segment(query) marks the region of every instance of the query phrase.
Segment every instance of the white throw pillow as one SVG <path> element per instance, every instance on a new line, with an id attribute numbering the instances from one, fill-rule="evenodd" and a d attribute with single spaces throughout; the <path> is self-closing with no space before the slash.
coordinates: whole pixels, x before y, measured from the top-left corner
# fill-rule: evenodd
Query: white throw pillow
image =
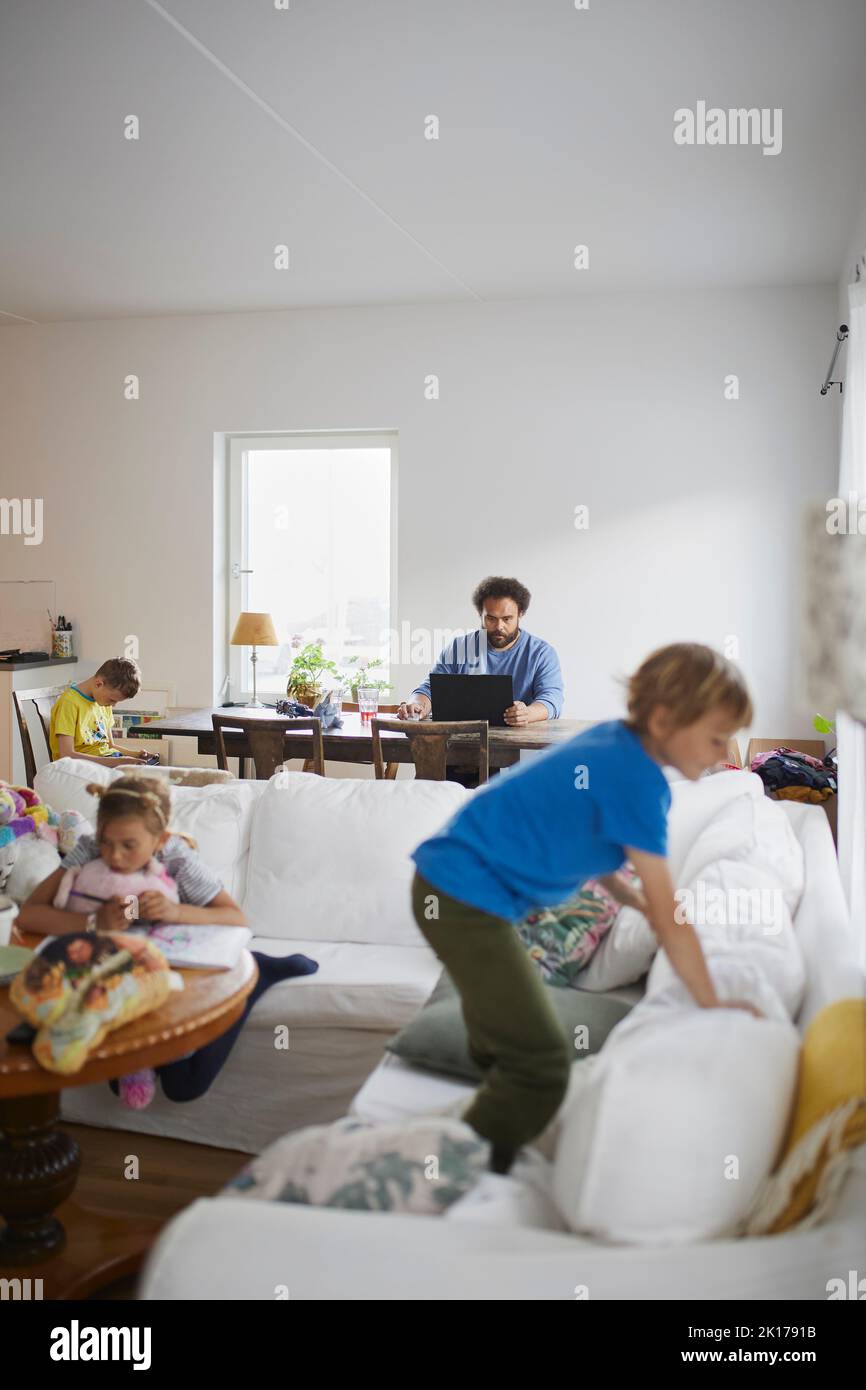
<path id="1" fill-rule="evenodd" d="M 736 1233 L 761 1183 L 773 1166 L 787 1127 L 797 1073 L 800 1038 L 795 1027 L 783 1017 L 759 1020 L 741 1010 L 689 1008 L 682 999 L 671 999 L 669 1009 L 661 998 L 636 1008 L 612 1034 L 597 1057 L 581 1064 L 584 1085 L 575 1093 L 561 1121 L 555 1158 L 554 1193 L 560 1212 L 573 1231 L 606 1240 L 642 1244 L 680 1244 Z"/>
<path id="2" fill-rule="evenodd" d="M 91 824 L 95 826 L 97 805 L 96 799 L 85 790 L 88 783 L 93 782 L 107 786 L 122 769 L 113 769 L 71 758 L 64 758 L 40 768 L 34 779 L 34 789 L 48 806 L 57 811 L 74 810 L 80 812 Z"/>
<path id="3" fill-rule="evenodd" d="M 586 967 L 577 974 L 574 983 L 577 988 L 593 991 L 604 991 L 637 982 L 647 974 L 654 960 L 658 947 L 657 939 L 646 917 L 635 908 L 622 907 L 612 926 L 603 938 Z"/>
<path id="4" fill-rule="evenodd" d="M 419 946 L 425 944 L 411 913 L 410 888 L 415 866 L 409 856 L 419 843 L 440 829 L 471 793 L 458 784 L 423 780 L 389 781 L 350 779 L 324 779 L 307 773 L 277 773 L 268 783 L 254 815 L 245 908 L 258 934 L 280 938 Z"/>
<path id="5" fill-rule="evenodd" d="M 226 891 L 239 903 L 245 897 L 248 861 L 254 808 L 263 791 L 263 783 L 238 780 L 200 787 L 173 787 L 171 793 L 172 806 L 171 829 L 191 836 L 197 843 L 197 852 L 206 866 L 218 877 Z"/>

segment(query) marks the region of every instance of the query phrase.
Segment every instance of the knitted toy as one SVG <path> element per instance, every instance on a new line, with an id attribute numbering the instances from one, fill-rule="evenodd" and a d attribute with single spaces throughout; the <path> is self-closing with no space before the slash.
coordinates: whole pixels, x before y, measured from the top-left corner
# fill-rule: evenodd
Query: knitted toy
<path id="1" fill-rule="evenodd" d="M 10 1001 L 32 1026 L 39 1028 L 32 1047 L 36 1060 L 48 1071 L 68 1075 L 80 1070 L 110 1032 L 161 1006 L 170 992 L 170 970 L 164 956 L 148 939 L 125 934 L 100 935 L 84 933 L 54 938 L 14 980 L 10 989 Z"/>
<path id="2" fill-rule="evenodd" d="M 56 846 L 62 837 L 65 842 L 63 853 L 71 849 L 81 831 L 87 826 L 86 820 L 77 812 L 58 814 L 45 805 L 37 794 L 29 788 L 0 782 L 0 891 L 8 891 L 20 903 L 35 886 L 59 865 L 56 850 L 52 853 L 48 846 Z"/>
<path id="3" fill-rule="evenodd" d="M 97 911 L 102 904 L 116 895 L 128 901 L 127 914 L 131 923 L 138 918 L 137 899 L 145 892 L 158 892 L 176 903 L 179 899 L 177 885 L 160 863 L 153 857 L 142 870 L 131 873 L 114 872 L 100 858 L 66 870 L 56 892 L 53 905 L 58 908 L 85 914 Z"/>
<path id="4" fill-rule="evenodd" d="M 30 788 L 0 782 L 0 844 L 8 842 L 9 836 L 19 837 L 33 832 L 44 833 L 52 830 L 57 831 L 61 822 L 61 816 L 46 805 L 38 794 Z M 84 826 L 87 821 L 78 813 L 66 813 L 68 825 Z M 73 822 L 69 816 L 75 816 Z"/>

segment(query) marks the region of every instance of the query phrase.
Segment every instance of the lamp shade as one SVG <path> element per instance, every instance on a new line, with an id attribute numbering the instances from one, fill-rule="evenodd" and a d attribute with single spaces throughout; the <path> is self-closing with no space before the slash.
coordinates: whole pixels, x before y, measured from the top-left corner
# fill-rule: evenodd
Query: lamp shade
<path id="1" fill-rule="evenodd" d="M 279 645 L 271 616 L 267 613 L 243 612 L 239 616 L 231 640 L 231 645 L 252 646 L 266 645 L 271 646 Z"/>

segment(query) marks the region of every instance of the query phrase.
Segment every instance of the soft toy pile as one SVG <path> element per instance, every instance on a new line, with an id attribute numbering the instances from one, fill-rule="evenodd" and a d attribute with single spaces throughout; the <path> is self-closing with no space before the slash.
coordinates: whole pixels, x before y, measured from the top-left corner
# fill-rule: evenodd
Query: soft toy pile
<path id="1" fill-rule="evenodd" d="M 0 782 L 0 891 L 7 892 L 18 903 L 23 902 L 32 890 L 60 865 L 60 856 L 70 851 L 81 834 L 91 828 L 85 817 L 77 811 L 54 812 L 31 788 Z"/>

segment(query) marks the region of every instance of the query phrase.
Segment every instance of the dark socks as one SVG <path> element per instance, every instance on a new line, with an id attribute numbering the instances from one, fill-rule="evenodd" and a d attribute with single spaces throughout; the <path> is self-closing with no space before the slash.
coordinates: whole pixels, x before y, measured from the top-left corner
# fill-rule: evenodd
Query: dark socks
<path id="1" fill-rule="evenodd" d="M 165 1097 L 176 1102 L 192 1101 L 205 1094 L 227 1059 L 255 1003 L 271 986 L 285 979 L 315 973 L 319 964 L 302 953 L 280 958 L 253 951 L 259 970 L 259 978 L 247 999 L 243 1015 L 228 1031 L 191 1056 L 157 1068 Z"/>

